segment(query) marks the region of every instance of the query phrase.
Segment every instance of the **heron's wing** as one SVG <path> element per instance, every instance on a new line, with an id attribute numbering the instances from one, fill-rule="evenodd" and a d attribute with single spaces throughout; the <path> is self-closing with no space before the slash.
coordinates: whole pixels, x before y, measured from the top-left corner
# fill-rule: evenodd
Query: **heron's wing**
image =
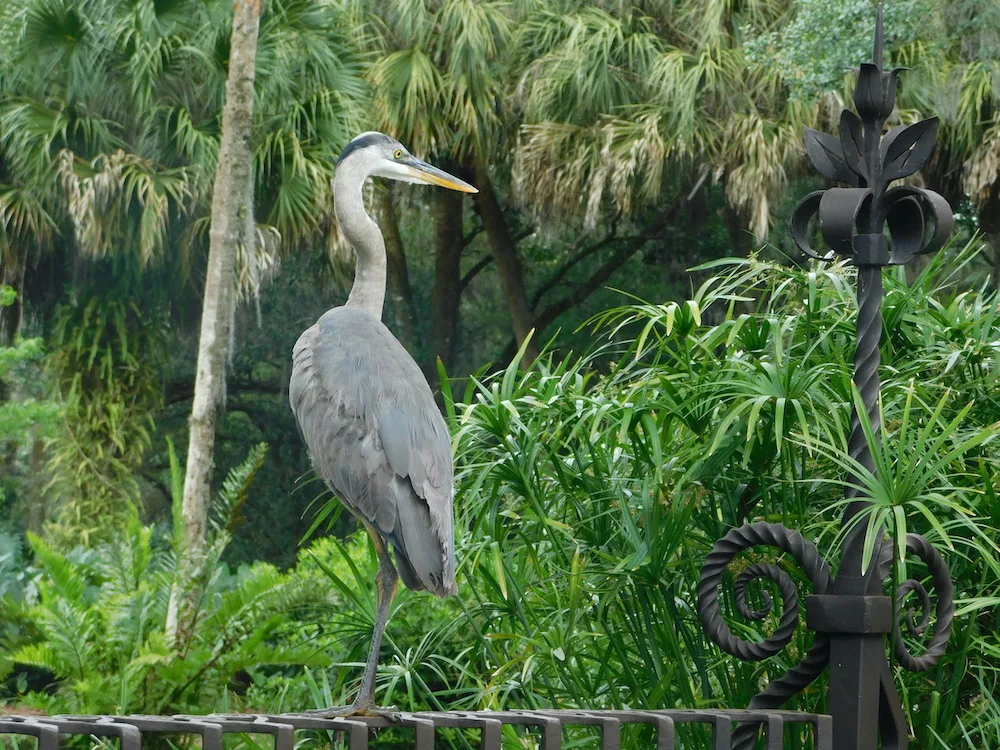
<path id="1" fill-rule="evenodd" d="M 316 469 L 346 504 L 392 542 L 404 583 L 411 588 L 426 588 L 440 594 L 454 593 L 453 468 L 449 436 L 424 376 L 412 358 L 384 326 L 364 311 L 335 307 L 300 337 L 293 352 L 293 370 L 289 388 L 290 403 Z"/>

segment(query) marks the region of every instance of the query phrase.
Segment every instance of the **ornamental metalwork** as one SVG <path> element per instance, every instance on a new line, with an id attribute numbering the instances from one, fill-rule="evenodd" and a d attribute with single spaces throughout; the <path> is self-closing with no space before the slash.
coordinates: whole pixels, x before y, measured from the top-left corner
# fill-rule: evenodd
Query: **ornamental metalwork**
<path id="1" fill-rule="evenodd" d="M 338 740 L 348 750 L 365 750 L 378 741 L 378 733 L 389 730 L 414 750 L 433 750 L 446 731 L 471 730 L 473 743 L 482 750 L 501 750 L 503 727 L 516 727 L 526 743 L 547 750 L 561 750 L 564 730 L 571 728 L 595 733 L 601 750 L 622 750 L 622 728 L 629 725 L 645 725 L 651 738 L 643 747 L 667 750 L 707 744 L 713 750 L 730 749 L 733 724 L 752 721 L 764 727 L 766 750 L 781 750 L 785 728 L 811 733 L 816 750 L 833 750 L 832 717 L 798 712 L 728 710 L 540 711 L 419 712 L 399 714 L 395 720 L 379 717 L 322 718 L 297 714 L 258 715 L 252 714 L 220 714 L 201 716 L 0 716 L 0 744 L 10 737 L 15 748 L 18 737 L 34 737 L 38 750 L 57 750 L 71 737 L 109 737 L 117 739 L 121 750 L 142 750 L 142 743 L 158 735 L 197 736 L 201 750 L 224 750 L 226 735 L 264 735 L 264 745 L 279 750 L 295 750 L 308 735 L 325 737 L 324 745 L 333 748 Z M 634 740 L 626 747 L 636 750 Z"/>
<path id="2" fill-rule="evenodd" d="M 908 740 L 904 713 L 890 673 L 884 636 L 892 632 L 896 661 L 910 671 L 924 671 L 939 662 L 950 636 L 954 609 L 948 564 L 923 536 L 908 534 L 904 549 L 925 562 L 937 597 L 932 635 L 922 656 L 910 653 L 901 634 L 904 625 L 912 635 L 924 635 L 931 622 L 930 595 L 918 579 L 905 580 L 896 590 L 896 605 L 882 592 L 892 559 L 892 544 L 878 540 L 868 568 L 863 570 L 865 526 L 856 517 L 871 503 L 858 493 L 859 477 L 848 477 L 843 527 L 847 532 L 836 577 L 815 546 L 796 531 L 774 523 L 751 523 L 732 530 L 716 543 L 701 572 L 697 606 L 704 630 L 724 651 L 744 660 L 761 660 L 776 654 L 790 642 L 799 621 L 799 596 L 792 578 L 778 565 L 757 563 L 747 568 L 734 582 L 735 610 L 748 621 L 761 620 L 772 611 L 772 600 L 763 594 L 763 608 L 749 608 L 745 595 L 751 581 L 768 579 L 779 587 L 783 606 L 778 627 L 764 642 L 749 642 L 735 635 L 722 618 L 718 600 L 724 571 L 738 554 L 756 545 L 776 548 L 798 563 L 813 586 L 806 600 L 806 626 L 814 632 L 813 645 L 798 664 L 756 696 L 747 707 L 752 710 L 775 710 L 808 686 L 828 667 L 830 671 L 827 708 L 834 721 L 834 745 L 840 750 L 905 750 Z M 891 183 L 916 173 L 931 157 L 937 130 L 937 117 L 882 131 L 894 107 L 899 68 L 883 71 L 883 21 L 880 7 L 876 23 L 873 60 L 859 68 L 853 100 L 857 113 L 844 109 L 837 136 L 806 128 L 804 150 L 815 168 L 828 179 L 848 185 L 810 193 L 797 205 L 789 225 L 795 244 L 809 257 L 825 263 L 844 258 L 857 268 L 858 289 L 857 346 L 854 362 L 854 378 L 876 439 L 879 433 L 879 346 L 882 330 L 883 267 L 908 263 L 916 256 L 941 249 L 953 229 L 952 212 L 946 200 L 932 190 L 906 185 L 890 187 Z M 876 465 L 859 416 L 854 410 L 848 448 L 850 456 L 874 475 Z M 752 748 L 760 725 L 747 723 L 735 731 L 733 748 Z M 921 613 L 901 606 L 908 595 L 916 596 Z M 830 250 L 821 253 L 811 242 L 817 231 Z"/>

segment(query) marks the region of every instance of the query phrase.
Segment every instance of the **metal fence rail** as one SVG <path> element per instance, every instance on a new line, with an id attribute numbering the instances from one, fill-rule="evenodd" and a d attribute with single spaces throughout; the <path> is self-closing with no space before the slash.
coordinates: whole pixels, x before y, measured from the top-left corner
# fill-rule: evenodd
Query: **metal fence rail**
<path id="1" fill-rule="evenodd" d="M 690 746 L 676 729 L 701 725 L 710 733 L 712 750 L 730 750 L 734 725 L 753 723 L 761 726 L 766 750 L 781 750 L 786 726 L 808 727 L 816 750 L 833 750 L 831 716 L 795 712 L 730 710 L 690 710 L 582 711 L 544 711 L 401 713 L 398 721 L 369 717 L 323 718 L 299 714 L 262 715 L 252 714 L 222 714 L 203 716 L 5 716 L 0 719 L 0 735 L 35 737 L 39 750 L 58 750 L 60 735 L 116 737 L 122 750 L 141 750 L 144 735 L 165 734 L 187 734 L 199 736 L 202 750 L 223 750 L 223 737 L 227 734 L 267 735 L 273 738 L 274 750 L 294 750 L 299 733 L 310 731 L 332 732 L 344 740 L 348 750 L 366 750 L 381 729 L 401 728 L 409 735 L 409 745 L 417 750 L 433 750 L 439 728 L 478 729 L 478 744 L 472 745 L 483 750 L 500 750 L 503 725 L 528 728 L 544 750 L 561 750 L 565 727 L 594 727 L 597 731 L 600 750 L 621 750 L 623 725 L 635 724 L 651 726 L 654 736 L 648 747 L 657 750 L 675 750 Z"/>

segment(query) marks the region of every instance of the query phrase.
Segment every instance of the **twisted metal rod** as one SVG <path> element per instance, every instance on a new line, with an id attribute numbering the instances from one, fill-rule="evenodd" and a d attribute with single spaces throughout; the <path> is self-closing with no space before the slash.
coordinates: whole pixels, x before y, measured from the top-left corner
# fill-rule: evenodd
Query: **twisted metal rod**
<path id="1" fill-rule="evenodd" d="M 879 367 L 881 360 L 879 348 L 883 323 L 881 305 L 883 297 L 882 267 L 876 266 L 862 266 L 858 268 L 858 285 L 857 346 L 854 359 L 854 382 L 861 396 L 874 436 L 878 438 L 880 431 L 879 397 L 880 389 Z M 862 590 L 846 591 L 847 586 L 856 590 L 857 584 L 850 579 L 872 572 L 861 570 L 865 529 L 864 524 L 859 524 L 849 534 L 844 545 L 843 561 L 839 573 L 849 573 L 835 588 L 838 593 L 876 593 L 874 588 L 881 583 L 873 581 L 877 576 L 865 575 L 866 582 L 861 584 Z M 856 407 L 852 411 L 852 427 L 848 445 L 849 456 L 875 475 L 874 459 Z M 871 502 L 858 498 L 862 478 L 853 473 L 848 476 L 845 498 L 850 501 L 843 515 L 842 524 L 846 528 Z M 858 565 L 857 570 L 845 571 L 844 567 L 853 563 Z M 881 550 L 877 548 L 873 560 L 879 560 Z"/>
<path id="2" fill-rule="evenodd" d="M 698 587 L 698 612 L 707 635 L 724 650 L 744 660 L 761 660 L 776 653 L 790 642 L 797 624 L 798 595 L 792 580 L 779 567 L 761 562 L 748 567 L 734 580 L 736 611 L 750 622 L 764 618 L 775 606 L 765 591 L 761 609 L 749 607 L 745 596 L 751 582 L 765 578 L 779 585 L 783 607 L 777 628 L 764 642 L 750 642 L 736 637 L 721 618 L 718 600 L 723 571 L 740 551 L 755 545 L 775 546 L 792 554 L 804 568 L 822 560 L 822 580 L 810 575 L 817 594 L 841 595 L 854 609 L 840 618 L 826 610 L 814 624 L 819 631 L 803 660 L 750 701 L 750 709 L 775 709 L 806 687 L 829 665 L 831 672 L 830 711 L 838 722 L 844 748 L 903 748 L 907 742 L 902 710 L 884 651 L 873 649 L 877 635 L 894 626 L 899 664 L 913 671 L 925 670 L 942 658 L 951 630 L 954 607 L 948 565 L 923 537 L 909 536 L 906 551 L 917 554 L 929 567 L 937 596 L 935 627 L 925 654 L 913 657 L 902 638 L 902 618 L 913 635 L 922 635 L 930 625 L 930 596 L 920 581 L 908 579 L 896 591 L 898 606 L 912 592 L 919 600 L 919 616 L 913 606 L 889 625 L 883 586 L 896 548 L 885 539 L 885 528 L 872 529 L 876 536 L 870 564 L 863 566 L 868 524 L 858 522 L 873 503 L 865 495 L 865 479 L 876 475 L 875 455 L 880 438 L 880 344 L 882 333 L 883 267 L 908 263 L 915 254 L 938 251 L 952 231 L 951 209 L 942 197 L 924 188 L 898 187 L 888 191 L 888 185 L 919 170 L 931 156 L 938 124 L 935 117 L 882 134 L 885 122 L 894 110 L 898 68 L 883 72 L 883 18 L 878 8 L 872 63 L 861 64 L 853 98 L 857 114 L 845 109 L 841 117 L 839 137 L 806 129 L 805 151 L 818 171 L 829 179 L 852 186 L 811 193 L 800 202 L 789 223 L 794 242 L 808 256 L 823 261 L 848 256 L 857 268 L 857 347 L 854 354 L 853 381 L 861 397 L 853 403 L 848 451 L 855 468 L 848 473 L 842 526 L 847 530 L 839 569 L 832 583 L 825 560 L 795 532 L 776 525 L 752 523 L 730 531 L 707 558 Z M 734 747 L 750 750 L 759 734 L 759 723 L 748 722 L 736 729 Z M 814 217 L 820 233 L 832 252 L 824 255 L 812 249 Z M 877 610 L 882 613 L 877 626 L 865 614 Z M 863 426 L 862 408 L 872 429 Z M 926 233 L 928 218 L 934 231 Z"/>
<path id="3" fill-rule="evenodd" d="M 779 678 L 770 682 L 766 688 L 752 698 L 748 705 L 748 710 L 771 710 L 779 708 L 810 685 L 824 670 L 829 662 L 830 636 L 825 633 L 816 633 L 812 645 L 803 660 Z M 752 750 L 762 725 L 754 723 L 742 724 L 733 732 L 732 750 Z"/>

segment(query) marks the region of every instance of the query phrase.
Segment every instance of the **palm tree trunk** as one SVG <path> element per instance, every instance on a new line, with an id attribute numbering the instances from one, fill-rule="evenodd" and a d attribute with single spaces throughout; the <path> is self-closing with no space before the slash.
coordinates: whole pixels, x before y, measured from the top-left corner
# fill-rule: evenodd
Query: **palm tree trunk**
<path id="1" fill-rule="evenodd" d="M 736 210 L 727 203 L 722 212 L 722 219 L 730 239 L 730 254 L 735 257 L 748 257 L 754 249 L 753 237 L 747 229 L 746 223 Z"/>
<path id="2" fill-rule="evenodd" d="M 977 204 L 978 229 L 982 234 L 982 240 L 992 252 L 991 256 L 983 254 L 991 260 L 991 282 L 994 290 L 1000 289 L 1000 179 L 991 185 L 987 193 Z M 949 199 L 953 205 L 957 205 L 960 195 L 952 197 L 948 193 L 944 193 Z"/>
<path id="3" fill-rule="evenodd" d="M 510 315 L 516 342 L 519 348 L 534 326 L 534 317 L 527 298 L 522 269 L 516 246 L 513 242 L 486 167 L 478 158 L 475 164 L 475 182 L 480 191 L 476 197 L 480 208 L 481 217 L 491 247 Z M 522 368 L 528 368 L 538 355 L 537 339 L 528 344 L 521 362 Z"/>
<path id="4" fill-rule="evenodd" d="M 412 286 L 409 279 L 404 249 L 390 191 L 376 191 L 379 212 L 382 218 L 380 223 L 386 249 L 390 298 L 393 302 L 393 309 L 400 326 L 400 335 L 403 345 L 413 354 L 419 347 L 418 321 Z"/>
<path id="5" fill-rule="evenodd" d="M 43 535 L 46 517 L 47 507 L 45 496 L 45 474 L 44 470 L 45 454 L 45 442 L 37 427 L 33 427 L 30 432 L 31 452 L 29 462 L 29 474 L 28 483 L 30 495 L 30 499 L 26 513 L 26 524 L 27 530 L 37 535 Z"/>
<path id="6" fill-rule="evenodd" d="M 431 361 L 428 365 L 427 377 L 433 385 L 437 380 L 437 368 L 433 366 L 434 357 L 439 357 L 447 369 L 452 368 L 457 344 L 459 308 L 459 289 L 461 278 L 461 257 L 463 249 L 462 218 L 463 193 L 441 190 L 434 196 L 436 262 L 435 267 L 435 279 L 431 302 Z"/>
<path id="7" fill-rule="evenodd" d="M 988 246 L 992 249 L 992 262 L 991 281 L 994 290 L 1000 289 L 1000 232 L 994 232 L 984 231 L 983 235 L 983 239 Z"/>
<path id="8" fill-rule="evenodd" d="M 196 595 L 190 588 L 204 561 L 211 483 L 217 408 L 224 396 L 225 358 L 229 340 L 230 308 L 233 303 L 235 255 L 238 243 L 254 241 L 252 203 L 251 142 L 256 51 L 260 16 L 260 0 L 235 0 L 233 24 L 219 157 L 215 178 L 211 213 L 210 244 L 202 315 L 197 368 L 182 507 L 185 537 L 175 585 L 169 601 L 166 627 L 168 639 L 176 640 L 186 631 L 185 613 Z"/>

